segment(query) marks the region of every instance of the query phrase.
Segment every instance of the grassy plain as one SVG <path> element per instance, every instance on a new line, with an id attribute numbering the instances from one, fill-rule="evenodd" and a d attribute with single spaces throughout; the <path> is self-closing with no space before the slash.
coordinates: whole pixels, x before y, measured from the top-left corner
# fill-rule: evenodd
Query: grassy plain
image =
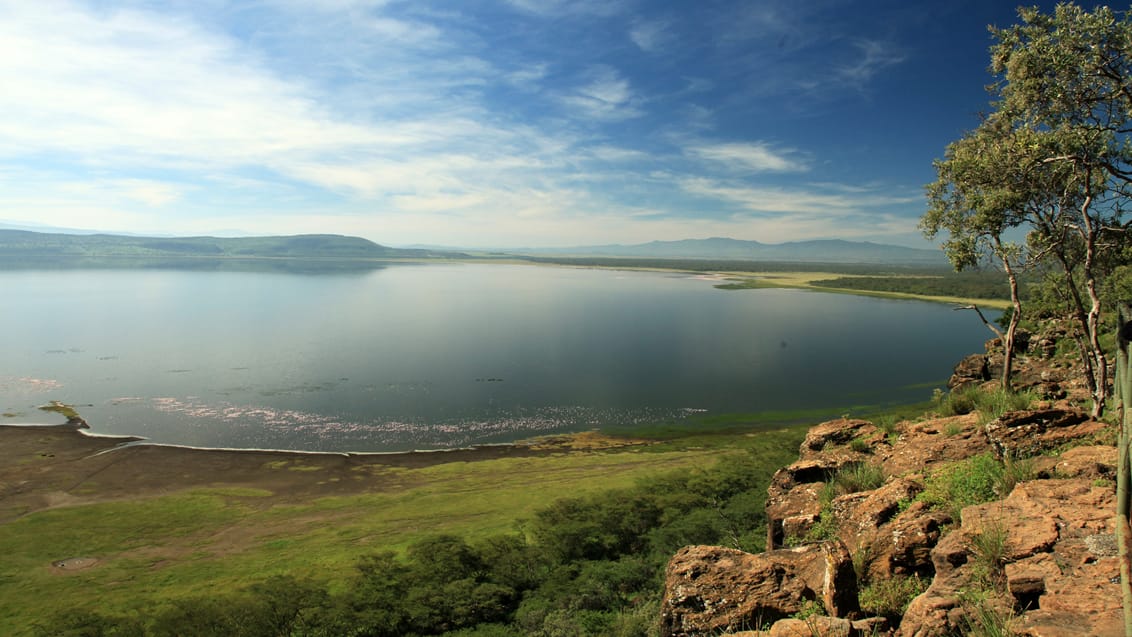
<path id="1" fill-rule="evenodd" d="M 504 532 L 523 532 L 525 520 L 555 499 L 633 485 L 676 469 L 703 469 L 726 455 L 753 450 L 775 463 L 794 455 L 806 425 L 781 428 L 766 424 L 726 432 L 704 433 L 658 442 L 631 436 L 609 437 L 593 433 L 483 451 L 363 456 L 215 451 L 136 445 L 113 449 L 121 440 L 91 437 L 60 427 L 0 427 L 0 616 L 0 635 L 28 635 L 36 620 L 73 609 L 94 608 L 109 614 L 143 613 L 165 602 L 195 595 L 227 593 L 280 573 L 311 579 L 335 591 L 347 582 L 359 557 L 384 549 L 400 550 L 420 538 L 441 532 L 456 533 L 472 540 Z"/>
<path id="2" fill-rule="evenodd" d="M 880 275 L 851 275 L 836 273 L 804 272 L 773 272 L 767 273 L 735 272 L 725 274 L 729 281 L 716 286 L 721 289 L 730 290 L 777 288 L 787 288 L 804 289 L 832 293 L 850 294 L 883 298 L 911 299 L 962 305 L 974 304 L 997 309 L 1004 309 L 1010 306 L 1009 300 L 923 294 L 919 293 L 832 287 L 828 285 L 816 285 L 814 282 L 841 279 L 867 279 L 871 277 L 880 278 Z M 914 275 L 904 276 L 911 281 L 921 277 Z M 886 275 L 882 278 L 891 278 Z"/>

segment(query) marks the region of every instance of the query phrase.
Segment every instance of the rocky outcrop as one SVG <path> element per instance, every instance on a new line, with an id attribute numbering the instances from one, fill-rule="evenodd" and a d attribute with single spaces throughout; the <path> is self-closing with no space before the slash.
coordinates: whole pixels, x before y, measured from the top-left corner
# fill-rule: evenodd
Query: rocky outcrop
<path id="1" fill-rule="evenodd" d="M 955 368 L 951 377 L 948 382 L 948 389 L 954 391 L 961 390 L 973 386 L 979 385 L 991 379 L 990 369 L 987 354 L 973 354 L 964 358 Z"/>
<path id="2" fill-rule="evenodd" d="M 1001 458 L 1031 457 L 1045 452 L 1059 449 L 1071 443 L 1096 436 L 1106 428 L 1105 424 L 1090 420 L 1086 413 L 1075 410 L 1049 408 L 1045 409 L 1007 412 L 985 426 L 985 433 L 996 454 Z"/>
<path id="3" fill-rule="evenodd" d="M 1113 437 L 1110 425 L 1094 421 L 1062 397 L 1082 389 L 1061 362 L 1047 357 L 1052 348 L 1044 336 L 1031 339 L 1031 356 L 1022 358 L 1018 378 L 1048 400 L 1031 409 L 1006 413 L 984 425 L 977 414 L 909 420 L 883 429 L 864 419 L 837 419 L 813 427 L 799 448 L 799 460 L 777 471 L 767 492 L 768 552 L 758 555 L 717 547 L 686 547 L 669 563 L 662 620 L 664 636 L 743 634 L 748 637 L 883 635 L 933 637 L 969 633 L 993 617 L 1015 634 L 1048 637 L 1122 634 L 1121 602 L 1114 534 L 1116 449 L 1095 441 Z M 957 509 L 917 498 L 943 468 L 980 454 L 991 454 L 1019 473 L 1001 488 L 1011 490 L 992 502 Z M 902 612 L 874 618 L 860 608 L 865 585 L 903 580 L 927 583 Z M 1001 355 L 992 340 L 986 354 L 969 357 L 957 369 L 952 386 L 985 384 Z M 839 472 L 859 466 L 872 467 L 879 479 L 861 492 L 839 486 Z"/>
<path id="4" fill-rule="evenodd" d="M 811 604 L 818 603 L 830 617 L 843 617 L 858 610 L 856 581 L 849 551 L 837 541 L 767 552 L 758 555 L 721 547 L 693 546 L 682 549 L 671 559 L 666 571 L 666 593 L 662 610 L 662 633 L 673 637 L 687 637 L 768 626 L 779 620 L 807 609 Z"/>

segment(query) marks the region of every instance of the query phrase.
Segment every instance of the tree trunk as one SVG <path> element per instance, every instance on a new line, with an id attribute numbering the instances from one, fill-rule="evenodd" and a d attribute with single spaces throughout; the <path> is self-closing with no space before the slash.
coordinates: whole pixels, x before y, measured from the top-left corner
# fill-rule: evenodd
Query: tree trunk
<path id="1" fill-rule="evenodd" d="M 1132 637 L 1132 524 L 1132 467 L 1130 463 L 1130 429 L 1132 425 L 1132 361 L 1129 350 L 1132 333 L 1132 306 L 1124 302 L 1119 309 L 1120 323 L 1117 334 L 1116 395 L 1121 418 L 1119 442 L 1119 459 L 1117 469 L 1117 496 L 1116 539 L 1118 547 L 1125 632 L 1126 637 Z"/>
<path id="2" fill-rule="evenodd" d="M 1003 247 L 1000 237 L 995 236 L 994 241 L 1008 278 L 1013 310 L 1003 340 L 1004 351 L 1003 370 L 1001 380 L 1001 388 L 1008 393 L 1014 391 L 1011 379 L 1016 329 L 1021 319 L 1022 308 L 1017 277 L 1011 263 L 1010 256 Z"/>

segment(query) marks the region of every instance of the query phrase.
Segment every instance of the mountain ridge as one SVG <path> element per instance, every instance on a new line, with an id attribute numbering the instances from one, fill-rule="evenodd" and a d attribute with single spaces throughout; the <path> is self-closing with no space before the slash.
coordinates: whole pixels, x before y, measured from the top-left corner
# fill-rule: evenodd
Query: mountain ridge
<path id="1" fill-rule="evenodd" d="M 946 265 L 947 261 L 941 251 L 877 243 L 832 239 L 808 240 L 775 244 L 721 237 L 713 237 L 705 239 L 689 239 L 670 241 L 654 241 L 638 244 L 613 244 L 559 248 L 524 249 L 515 253 L 536 255 L 634 257 L 709 259 L 728 259 L 754 261 L 903 264 L 919 264 Z"/>
<path id="2" fill-rule="evenodd" d="M 182 237 L 153 237 L 107 234 L 82 235 L 7 229 L 0 229 L 0 257 L 132 257 L 139 258 L 162 257 L 221 258 L 302 258 L 353 259 L 466 257 L 461 253 L 387 247 L 364 238 L 332 234 L 312 234 L 248 237 L 220 237 L 204 236 Z"/>

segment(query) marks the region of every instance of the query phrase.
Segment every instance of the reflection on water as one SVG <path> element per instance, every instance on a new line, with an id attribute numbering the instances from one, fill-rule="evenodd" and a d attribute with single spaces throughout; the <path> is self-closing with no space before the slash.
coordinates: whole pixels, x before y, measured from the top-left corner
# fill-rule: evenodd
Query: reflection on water
<path id="1" fill-rule="evenodd" d="M 982 345 L 983 326 L 947 306 L 785 290 L 719 291 L 708 282 L 681 275 L 484 264 L 388 265 L 362 272 L 310 274 L 259 270 L 77 269 L 0 271 L 0 282 L 17 312 L 0 313 L 0 330 L 10 335 L 0 387 L 0 409 L 11 419 L 36 420 L 35 407 L 53 399 L 77 405 L 95 432 L 142 435 L 160 442 L 188 445 L 370 451 L 431 448 L 506 441 L 546 433 L 677 420 L 691 413 L 754 412 L 829 408 L 928 398 L 932 384 L 943 384 L 956 360 Z"/>

